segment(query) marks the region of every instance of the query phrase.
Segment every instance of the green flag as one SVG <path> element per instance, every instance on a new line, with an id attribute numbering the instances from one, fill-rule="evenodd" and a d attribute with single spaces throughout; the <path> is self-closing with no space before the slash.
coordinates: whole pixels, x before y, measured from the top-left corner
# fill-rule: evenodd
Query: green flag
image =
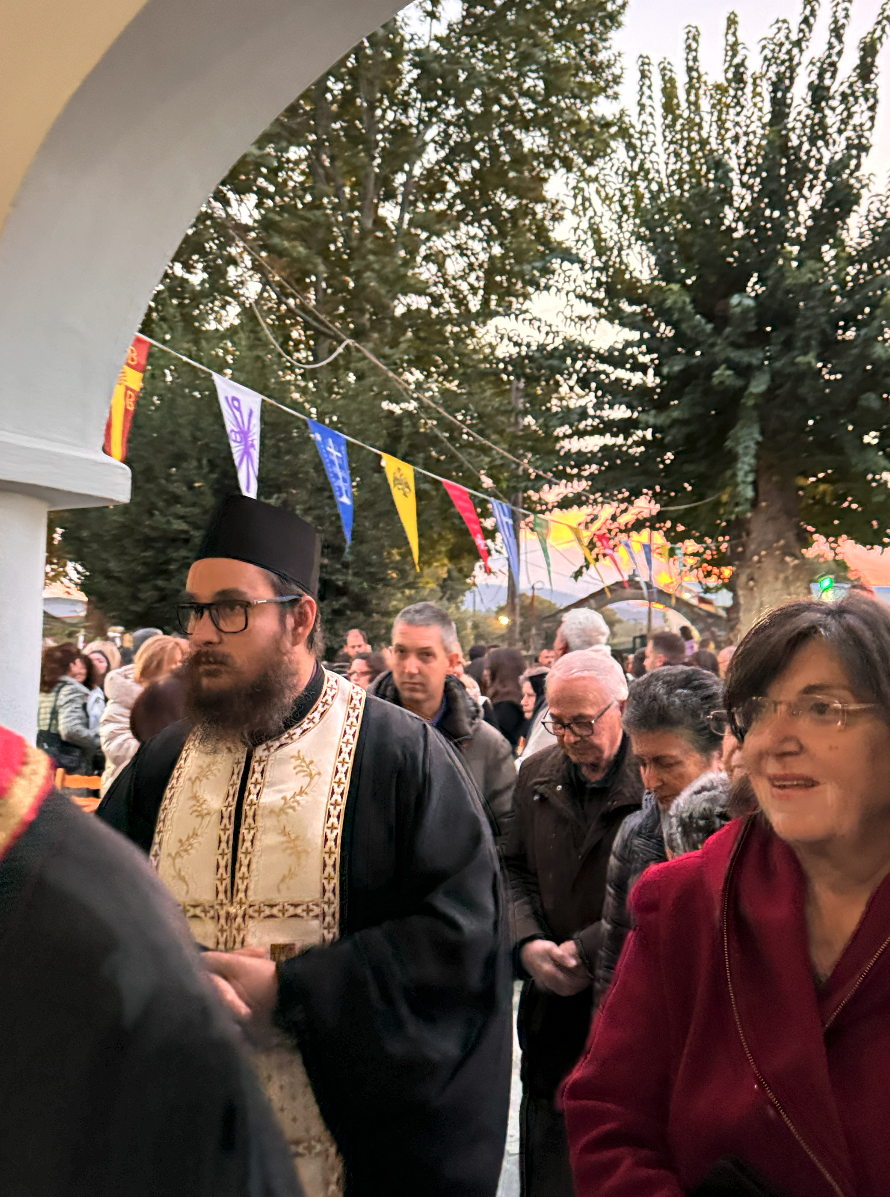
<path id="1" fill-rule="evenodd" d="M 549 531 L 549 522 L 538 515 L 534 515 L 533 520 L 533 530 L 539 541 L 544 557 L 547 566 L 549 585 L 551 592 L 553 588 L 552 581 L 551 564 L 548 545 Z"/>

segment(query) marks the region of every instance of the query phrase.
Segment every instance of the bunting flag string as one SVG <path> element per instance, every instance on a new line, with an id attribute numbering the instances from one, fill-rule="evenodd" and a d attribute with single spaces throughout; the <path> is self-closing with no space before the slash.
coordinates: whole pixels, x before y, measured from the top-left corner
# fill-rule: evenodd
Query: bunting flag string
<path id="1" fill-rule="evenodd" d="M 415 480 L 415 471 L 442 483 L 471 534 L 487 572 L 491 572 L 489 550 L 472 497 L 490 503 L 504 546 L 509 568 L 519 588 L 520 556 L 513 520 L 514 512 L 531 519 L 533 534 L 537 537 L 545 561 L 551 590 L 553 585 L 549 546 L 553 525 L 569 529 L 588 564 L 594 568 L 608 591 L 594 555 L 578 527 L 569 520 L 541 515 L 453 482 L 421 467 L 415 467 L 355 438 L 312 419 L 307 415 L 219 374 L 207 366 L 150 337 L 136 335 L 114 392 L 105 435 L 105 452 L 121 461 L 126 457 L 126 442 L 151 345 L 159 348 L 213 377 L 242 493 L 257 498 L 261 427 L 261 409 L 264 402 L 306 422 L 319 452 L 337 504 L 347 544 L 351 544 L 354 512 L 354 500 L 347 449 L 348 442 L 379 455 L 419 573 L 419 548 Z M 629 585 L 607 534 L 597 533 L 593 538 L 603 554 L 613 563 L 625 587 Z M 626 538 L 620 542 L 636 567 L 645 588 L 646 580 L 637 551 Z M 641 543 L 651 581 L 653 571 L 651 543 Z"/>
<path id="2" fill-rule="evenodd" d="M 538 539 L 546 565 L 550 590 L 553 591 L 553 586 L 550 556 L 548 542 L 550 531 L 548 521 L 536 514 L 533 518 L 533 530 Z"/>
<path id="3" fill-rule="evenodd" d="M 483 562 L 486 573 L 491 573 L 488 549 L 476 510 L 467 488 L 449 481 L 443 481 L 443 485 L 463 519 L 469 531 Z"/>
<path id="4" fill-rule="evenodd" d="M 396 507 L 406 533 L 412 552 L 416 569 L 419 573 L 419 545 L 418 538 L 414 470 L 412 466 L 387 454 L 382 454 L 383 463 Z"/>
<path id="5" fill-rule="evenodd" d="M 263 396 L 229 379 L 214 373 L 213 375 L 241 490 L 244 495 L 256 499 L 257 493 L 260 442 L 260 414 Z"/>
<path id="6" fill-rule="evenodd" d="M 519 571 L 520 564 L 518 547 L 513 524 L 512 509 L 510 505 L 499 500 L 490 500 L 497 526 L 505 546 L 509 568 L 512 573 L 517 590 L 520 586 Z"/>
<path id="7" fill-rule="evenodd" d="M 105 428 L 103 452 L 123 463 L 127 453 L 127 443 L 137 400 L 142 384 L 150 346 L 148 340 L 137 334 L 128 350 L 125 363 L 120 372 L 112 397 L 111 405 Z"/>
<path id="8" fill-rule="evenodd" d="M 586 561 L 589 566 L 594 566 L 595 562 L 591 552 L 584 540 L 581 532 L 578 527 L 573 525 L 571 531 Z"/>
<path id="9" fill-rule="evenodd" d="M 354 507 L 351 479 L 349 468 L 347 443 L 342 433 L 318 422 L 309 419 L 308 424 L 332 488 L 340 516 L 347 544 L 351 546 Z"/>

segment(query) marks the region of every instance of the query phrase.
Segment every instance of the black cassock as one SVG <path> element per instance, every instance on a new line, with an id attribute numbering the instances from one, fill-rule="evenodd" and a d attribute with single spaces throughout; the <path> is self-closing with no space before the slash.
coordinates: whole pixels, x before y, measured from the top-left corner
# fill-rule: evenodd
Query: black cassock
<path id="1" fill-rule="evenodd" d="M 402 709 L 369 696 L 363 713 L 346 805 L 341 853 L 341 938 L 282 963 L 276 1022 L 297 1041 L 319 1106 L 343 1156 L 348 1197 L 495 1197 L 505 1142 L 511 1072 L 511 988 L 498 859 L 477 793 L 452 749 L 432 727 Z M 98 813 L 148 852 L 163 795 L 188 733 L 184 724 L 175 724 L 144 745 L 107 795 Z M 320 668 L 295 707 L 290 726 L 300 722 L 319 699 L 324 678 Z"/>
<path id="2" fill-rule="evenodd" d="M 211 993 L 181 913 L 138 852 L 59 794 L 48 794 L 33 821 L 0 859 L 0 1188 L 3 1197 L 300 1197 L 290 1154 L 239 1042 L 240 1034 Z"/>

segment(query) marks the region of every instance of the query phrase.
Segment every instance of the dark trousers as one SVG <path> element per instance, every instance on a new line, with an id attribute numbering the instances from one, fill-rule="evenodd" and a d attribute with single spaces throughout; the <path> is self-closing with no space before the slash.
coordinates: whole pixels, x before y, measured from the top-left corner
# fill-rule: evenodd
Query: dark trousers
<path id="1" fill-rule="evenodd" d="M 556 1109 L 552 1099 L 531 1096 L 523 1094 L 520 1112 L 520 1172 L 522 1197 L 576 1197 L 569 1160 L 569 1152 L 563 1115 Z"/>
<path id="2" fill-rule="evenodd" d="M 592 990 L 588 989 L 573 997 L 564 998 L 543 992 L 531 982 L 525 982 L 520 1002 L 518 1035 L 522 1053 L 521 1073 L 523 1093 L 520 1115 L 520 1169 L 522 1197 L 576 1197 L 571 1172 L 564 1117 L 556 1107 L 557 1094 L 563 1081 L 583 1052 L 590 1024 L 592 1005 Z"/>

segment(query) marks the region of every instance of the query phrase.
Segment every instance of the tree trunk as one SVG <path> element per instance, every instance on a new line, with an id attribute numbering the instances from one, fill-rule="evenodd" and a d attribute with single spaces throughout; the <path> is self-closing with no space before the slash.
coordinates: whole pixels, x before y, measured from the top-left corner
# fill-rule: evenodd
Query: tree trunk
<path id="1" fill-rule="evenodd" d="M 810 585 L 814 567 L 802 555 L 804 535 L 799 518 L 800 499 L 796 487 L 776 476 L 769 467 L 762 465 L 758 469 L 755 504 L 743 527 L 742 540 L 735 562 L 733 585 L 735 600 L 730 614 L 736 616 L 736 636 L 742 636 L 766 612 L 788 601 L 811 597 Z"/>

